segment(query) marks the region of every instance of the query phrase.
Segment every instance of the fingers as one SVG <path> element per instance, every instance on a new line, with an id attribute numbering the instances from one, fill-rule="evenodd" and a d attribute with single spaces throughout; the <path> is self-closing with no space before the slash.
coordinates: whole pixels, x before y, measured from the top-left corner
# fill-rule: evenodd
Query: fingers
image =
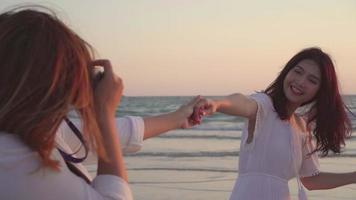
<path id="1" fill-rule="evenodd" d="M 189 121 L 192 125 L 201 124 L 202 120 L 202 118 L 204 115 L 204 110 L 200 107 L 195 107 L 193 112 L 191 116 L 189 117 Z"/>
<path id="2" fill-rule="evenodd" d="M 114 74 L 111 63 L 109 60 L 105 59 L 96 59 L 98 60 L 93 60 L 89 65 L 93 67 L 96 66 L 102 66 L 104 69 L 104 77 L 107 73 L 107 76 L 113 75 Z"/>
<path id="3" fill-rule="evenodd" d="M 193 126 L 201 123 L 202 121 L 202 117 L 203 117 L 205 113 L 204 114 L 204 109 L 197 104 L 200 102 L 202 102 L 202 99 L 200 95 L 190 101 L 187 105 L 188 107 L 193 108 L 192 112 L 188 119 L 190 126 Z"/>
<path id="4" fill-rule="evenodd" d="M 209 105 L 209 101 L 208 100 L 204 98 L 200 98 L 199 100 L 195 105 L 195 107 L 202 107 L 203 108 Z"/>
<path id="5" fill-rule="evenodd" d="M 98 60 L 93 60 L 89 65 L 93 67 L 96 66 L 100 66 L 104 68 L 104 72 L 103 77 L 105 79 L 112 78 L 116 84 L 122 85 L 123 83 L 122 79 L 116 75 L 115 74 L 113 70 L 113 68 L 111 64 L 110 60 L 104 59 L 96 59 Z"/>
<path id="6" fill-rule="evenodd" d="M 187 106 L 192 107 L 192 106 L 196 106 L 197 103 L 201 100 L 201 96 L 199 95 L 195 97 L 187 104 Z"/>
<path id="7" fill-rule="evenodd" d="M 97 83 L 94 92 L 94 96 L 98 110 L 102 110 L 108 112 L 114 116 L 116 111 L 117 106 L 119 105 L 124 87 L 123 85 L 123 81 L 120 77 L 116 76 L 114 72 L 111 64 L 109 60 L 103 59 L 99 59 L 101 60 L 95 60 L 88 64 L 94 68 L 96 66 L 100 66 L 104 68 L 104 72 L 102 77 Z M 101 109 L 104 108 L 106 109 Z"/>
<path id="8" fill-rule="evenodd" d="M 202 112 L 204 116 L 212 115 L 212 114 L 216 112 L 216 105 L 215 101 L 210 99 L 206 99 L 202 98 L 196 105 L 195 107 L 197 107 L 203 110 Z"/>

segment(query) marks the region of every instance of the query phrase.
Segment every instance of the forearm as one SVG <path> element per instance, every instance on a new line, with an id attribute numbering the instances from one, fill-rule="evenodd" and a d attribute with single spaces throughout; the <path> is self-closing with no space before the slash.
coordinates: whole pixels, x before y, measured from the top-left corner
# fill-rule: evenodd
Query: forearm
<path id="1" fill-rule="evenodd" d="M 100 130 L 102 133 L 103 146 L 106 152 L 108 160 L 99 157 L 98 161 L 98 165 L 97 174 L 109 174 L 118 176 L 122 178 L 127 181 L 127 175 L 123 159 L 120 143 L 120 139 L 116 133 L 116 129 L 114 117 L 109 117 L 104 115 L 104 116 L 99 117 L 99 122 L 98 122 Z"/>
<path id="2" fill-rule="evenodd" d="M 217 105 L 217 111 L 226 114 L 245 117 L 249 118 L 254 116 L 257 110 L 257 106 L 256 102 L 248 98 L 242 94 L 233 94 L 225 97 L 221 99 L 215 101 Z"/>
<path id="3" fill-rule="evenodd" d="M 156 116 L 145 117 L 143 118 L 145 126 L 144 133 L 144 139 L 148 139 L 148 138 L 156 136 L 168 131 L 171 130 L 179 128 L 180 124 L 181 124 L 182 120 L 184 120 L 184 116 L 180 116 L 182 115 L 177 111 L 173 112 Z"/>
<path id="4" fill-rule="evenodd" d="M 342 186 L 350 184 L 355 184 L 356 182 L 356 172 L 344 173 L 332 173 L 322 172 L 316 176 L 301 178 L 301 180 L 304 186 L 309 190 L 319 190 L 336 188 Z"/>

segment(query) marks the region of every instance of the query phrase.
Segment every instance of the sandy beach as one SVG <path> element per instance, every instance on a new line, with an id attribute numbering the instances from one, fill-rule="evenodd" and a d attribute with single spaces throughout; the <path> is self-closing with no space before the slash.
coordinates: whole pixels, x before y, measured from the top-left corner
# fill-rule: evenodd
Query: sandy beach
<path id="1" fill-rule="evenodd" d="M 148 170 L 144 171 L 130 170 L 129 173 L 131 186 L 134 194 L 135 199 L 140 200 L 148 199 L 163 200 L 189 199 L 196 200 L 207 200 L 228 199 L 237 173 L 227 172 L 195 171 L 168 171 L 162 170 L 152 171 Z M 330 190 L 320 191 L 307 191 L 307 194 L 310 200 L 356 200 L 356 185 L 352 185 Z M 323 170 L 331 171 L 335 172 L 340 171 L 351 171 L 355 169 L 355 159 L 330 159 L 322 159 L 320 163 Z M 292 199 L 296 199 L 297 191 L 297 184 L 295 180 L 289 182 L 290 191 L 292 195 Z"/>
<path id="2" fill-rule="evenodd" d="M 126 165 L 128 170 L 130 183 L 134 196 L 135 200 L 173 200 L 180 199 L 205 200 L 228 199 L 234 183 L 237 173 L 238 156 L 233 155 L 238 152 L 239 144 L 239 140 L 212 139 L 207 141 L 203 139 L 195 138 L 193 136 L 202 134 L 211 135 L 222 134 L 226 137 L 231 134 L 236 134 L 236 131 L 227 132 L 211 131 L 198 131 L 173 131 L 166 134 L 162 137 L 155 138 L 145 141 L 144 145 L 140 152 L 130 155 L 125 156 Z M 320 159 L 321 171 L 337 172 L 356 171 L 356 159 L 355 155 L 356 143 L 354 139 L 347 140 L 347 147 L 343 155 L 338 157 L 330 157 Z M 356 185 L 350 185 L 335 189 L 320 191 L 306 191 L 310 200 L 356 200 Z M 292 199 L 296 199 L 297 191 L 297 184 L 295 179 L 288 183 L 292 195 Z M 87 165 L 93 175 L 95 175 L 95 163 L 87 163 Z M 181 135 L 192 136 L 185 139 L 180 139 L 178 144 L 174 137 L 177 135 Z"/>

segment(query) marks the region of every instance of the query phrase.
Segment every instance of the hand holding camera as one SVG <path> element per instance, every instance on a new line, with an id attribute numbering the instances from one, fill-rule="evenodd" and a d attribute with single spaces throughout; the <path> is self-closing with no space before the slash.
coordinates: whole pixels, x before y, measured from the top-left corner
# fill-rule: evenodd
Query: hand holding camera
<path id="1" fill-rule="evenodd" d="M 91 76 L 92 80 L 92 86 L 95 91 L 95 89 L 100 80 L 103 78 L 104 74 L 104 68 L 101 66 L 92 66 Z"/>
<path id="2" fill-rule="evenodd" d="M 117 107 L 120 102 L 123 90 L 123 83 L 121 78 L 114 74 L 110 61 L 102 59 L 100 60 L 95 60 L 90 63 L 93 68 L 92 74 L 94 93 L 94 100 L 96 109 L 98 113 L 96 114 L 110 114 L 111 116 L 115 116 L 115 112 Z"/>

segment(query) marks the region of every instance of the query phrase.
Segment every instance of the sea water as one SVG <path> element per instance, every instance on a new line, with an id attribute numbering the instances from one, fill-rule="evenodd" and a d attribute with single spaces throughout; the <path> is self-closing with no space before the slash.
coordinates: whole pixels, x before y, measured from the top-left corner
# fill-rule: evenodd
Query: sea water
<path id="1" fill-rule="evenodd" d="M 170 131 L 157 137 L 146 140 L 140 152 L 125 155 L 125 161 L 129 174 L 129 178 L 135 199 L 167 200 L 172 199 L 190 199 L 195 200 L 202 199 L 206 200 L 221 199 L 228 199 L 238 172 L 237 168 L 241 133 L 244 122 L 243 118 L 218 113 L 204 119 L 201 125 L 188 129 Z M 130 115 L 137 116 L 151 116 L 174 111 L 194 97 L 124 97 L 117 111 L 117 117 Z M 356 171 L 356 132 L 347 141 L 346 147 L 340 155 L 331 154 L 329 157 L 320 159 L 321 169 L 325 171 L 337 172 L 350 171 Z M 310 200 L 333 199 L 356 199 L 356 185 L 351 185 L 326 191 L 307 191 Z M 356 96 L 344 96 L 344 100 L 351 111 L 356 114 Z M 292 198 L 296 196 L 297 187 L 295 181 L 290 181 L 290 187 Z M 356 118 L 349 113 L 355 132 L 356 124 Z"/>

